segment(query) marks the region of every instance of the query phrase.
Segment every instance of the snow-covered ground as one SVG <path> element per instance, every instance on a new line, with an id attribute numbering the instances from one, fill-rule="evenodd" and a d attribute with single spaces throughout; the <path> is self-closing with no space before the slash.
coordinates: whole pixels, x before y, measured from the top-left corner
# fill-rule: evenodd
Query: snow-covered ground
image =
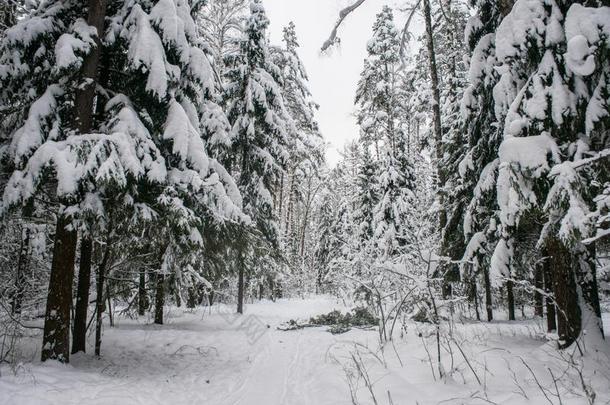
<path id="1" fill-rule="evenodd" d="M 534 404 L 553 403 L 588 404 L 576 366 L 572 366 L 559 356 L 552 343 L 545 341 L 541 326 L 535 322 L 457 323 L 453 326 L 453 339 L 444 339 L 442 362 L 445 371 L 454 370 L 449 377 L 439 380 L 437 364 L 431 366 L 427 352 L 435 359 L 435 336 L 430 326 L 408 324 L 384 350 L 378 350 L 378 331 L 356 329 L 341 335 L 332 335 L 323 328 L 310 328 L 286 332 L 275 329 L 279 324 L 290 319 L 303 319 L 335 309 L 345 309 L 341 303 L 329 297 L 314 297 L 302 300 L 281 300 L 275 303 L 265 301 L 249 305 L 245 315 L 237 317 L 232 314 L 233 307 L 220 306 L 191 312 L 174 308 L 169 311 L 166 326 L 156 326 L 142 320 L 118 319 L 116 328 L 105 328 L 101 360 L 89 354 L 72 357 L 71 365 L 28 363 L 14 369 L 2 366 L 0 382 L 0 404 L 15 405 L 45 404 L 142 405 L 156 404 L 267 405 L 327 405 L 374 404 L 373 394 L 377 404 Z M 610 366 L 608 344 L 604 343 L 600 352 L 588 354 L 583 380 L 591 385 L 597 396 L 596 403 L 605 404 L 610 398 Z M 24 354 L 35 356 L 39 337 L 20 342 Z"/>

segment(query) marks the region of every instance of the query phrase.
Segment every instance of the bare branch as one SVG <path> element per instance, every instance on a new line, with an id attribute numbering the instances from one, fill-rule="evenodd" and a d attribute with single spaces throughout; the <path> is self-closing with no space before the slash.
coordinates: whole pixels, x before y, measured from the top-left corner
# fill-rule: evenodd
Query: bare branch
<path id="1" fill-rule="evenodd" d="M 355 3 L 341 10 L 339 14 L 339 18 L 335 24 L 331 33 L 328 39 L 324 43 L 321 48 L 321 52 L 324 52 L 338 41 L 337 34 L 339 28 L 347 16 L 353 12 L 367 0 L 357 0 Z"/>

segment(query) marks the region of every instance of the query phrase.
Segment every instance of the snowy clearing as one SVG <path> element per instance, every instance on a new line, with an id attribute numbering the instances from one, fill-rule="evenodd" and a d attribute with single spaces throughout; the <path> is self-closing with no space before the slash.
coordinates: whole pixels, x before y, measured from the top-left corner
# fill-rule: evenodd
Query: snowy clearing
<path id="1" fill-rule="evenodd" d="M 434 351 L 433 329 L 423 324 L 408 324 L 383 351 L 378 350 L 378 331 L 354 329 L 342 335 L 331 335 L 324 326 L 284 332 L 275 328 L 289 319 L 303 319 L 335 309 L 347 309 L 340 301 L 329 297 L 313 297 L 301 300 L 264 301 L 248 305 L 246 313 L 239 318 L 232 314 L 233 307 L 216 306 L 191 312 L 176 308 L 169 309 L 167 325 L 159 326 L 141 320 L 117 319 L 115 328 L 106 327 L 103 338 L 103 357 L 97 360 L 92 354 L 74 356 L 69 366 L 54 362 L 21 364 L 16 370 L 3 366 L 0 381 L 0 404 L 40 405 L 45 404 L 174 404 L 256 405 L 261 404 L 352 404 L 350 390 L 359 404 L 374 404 L 373 399 L 362 376 L 358 377 L 356 362 L 366 368 L 378 404 L 462 404 L 497 403 L 505 404 L 548 403 L 533 376 L 532 371 L 553 403 L 558 403 L 549 369 L 559 378 L 558 388 L 564 404 L 587 404 L 573 372 L 560 357 L 554 345 L 545 341 L 541 326 L 534 321 L 454 324 L 453 363 L 447 351 L 442 352 L 445 371 L 454 370 L 452 376 L 443 381 L 434 381 L 426 350 Z M 586 377 L 591 383 L 601 404 L 610 400 L 608 352 L 591 357 L 586 373 L 594 373 Z M 38 359 L 39 336 L 21 342 L 21 350 Z M 471 365 L 464 361 L 459 349 L 464 351 Z"/>

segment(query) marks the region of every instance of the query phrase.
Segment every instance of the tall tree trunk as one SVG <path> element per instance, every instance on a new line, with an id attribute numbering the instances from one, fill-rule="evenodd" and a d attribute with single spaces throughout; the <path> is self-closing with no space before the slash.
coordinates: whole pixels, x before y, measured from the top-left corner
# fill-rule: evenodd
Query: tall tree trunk
<path id="1" fill-rule="evenodd" d="M 239 252 L 240 257 L 238 265 L 238 285 L 237 308 L 237 313 L 243 314 L 244 294 L 244 281 L 245 261 L 243 257 L 243 253 Z"/>
<path id="2" fill-rule="evenodd" d="M 139 271 L 138 295 L 138 315 L 144 316 L 149 305 L 147 293 L 146 288 L 146 273 L 144 269 Z"/>
<path id="3" fill-rule="evenodd" d="M 302 258 L 304 256 L 305 242 L 307 234 L 306 234 L 308 226 L 310 212 L 312 203 L 316 193 L 317 193 L 317 190 L 312 190 L 312 180 L 311 176 L 308 180 L 308 193 L 307 195 L 304 216 L 302 223 L 302 229 L 300 241 L 300 254 Z"/>
<path id="4" fill-rule="evenodd" d="M 102 333 L 103 313 L 105 309 L 104 300 L 104 291 L 105 275 L 109 259 L 110 251 L 110 239 L 108 236 L 102 260 L 98 268 L 97 274 L 96 291 L 96 323 L 95 346 L 95 355 L 100 357 L 101 351 L 101 339 Z"/>
<path id="5" fill-rule="evenodd" d="M 180 294 L 180 290 L 178 286 L 176 284 L 175 286 L 176 290 L 175 291 L 175 297 L 176 305 L 179 309 L 182 305 L 182 298 Z"/>
<path id="6" fill-rule="evenodd" d="M 282 172 L 281 175 L 279 188 L 279 192 L 277 208 L 277 217 L 279 222 L 280 230 L 280 235 L 281 233 L 281 220 L 283 217 L 283 210 L 284 188 L 284 172 Z"/>
<path id="7" fill-rule="evenodd" d="M 508 280 L 506 284 L 507 292 L 507 299 L 509 318 L 510 322 L 515 320 L 515 308 L 514 291 L 513 289 L 514 285 L 513 281 L 509 280 Z"/>
<path id="8" fill-rule="evenodd" d="M 155 312 L 154 323 L 157 324 L 162 325 L 164 322 L 163 316 L 165 299 L 165 274 L 156 274 L 156 283 L 155 306 Z"/>
<path id="9" fill-rule="evenodd" d="M 559 347 L 564 348 L 569 347 L 579 336 L 581 329 L 581 313 L 578 296 L 576 279 L 574 271 L 573 256 L 569 249 L 558 239 L 549 239 L 546 245 L 549 256 L 550 268 L 553 269 L 553 286 L 557 309 L 557 329 L 559 337 Z"/>
<path id="10" fill-rule="evenodd" d="M 72 300 L 72 284 L 74 276 L 74 262 L 77 240 L 76 231 L 65 230 L 72 220 L 64 214 L 60 213 L 57 220 L 55 240 L 48 293 L 46 313 L 41 356 L 42 361 L 49 359 L 55 359 L 65 362 L 69 361 L 70 308 Z M 89 0 L 87 21 L 89 25 L 97 29 L 98 35 L 94 38 L 96 45 L 89 54 L 84 57 L 81 75 L 81 85 L 76 89 L 74 102 L 75 110 L 75 124 L 80 134 L 87 133 L 91 130 L 93 117 L 93 109 L 98 68 L 102 44 L 98 34 L 103 34 L 106 9 L 106 0 Z"/>
<path id="11" fill-rule="evenodd" d="M 197 302 L 197 292 L 196 294 L 197 289 L 196 288 L 192 286 L 188 288 L 188 296 L 186 306 L 187 304 L 187 308 L 192 309 L 196 308 Z"/>
<path id="12" fill-rule="evenodd" d="M 89 295 L 91 274 L 92 252 L 92 240 L 90 236 L 86 236 L 81 239 L 80 255 L 79 272 L 74 321 L 72 348 L 72 354 L 79 352 L 86 352 L 87 313 L 89 301 Z"/>
<path id="13" fill-rule="evenodd" d="M 72 298 L 72 286 L 74 271 L 74 265 L 77 237 L 77 232 L 68 228 L 71 224 L 71 219 L 61 212 L 57 220 L 49 285 L 46 307 L 41 357 L 41 361 L 52 360 L 57 360 L 61 362 L 69 362 L 70 313 Z"/>
<path id="14" fill-rule="evenodd" d="M 543 257 L 545 258 L 543 262 L 543 271 L 544 283 L 545 299 L 547 322 L 547 331 L 550 333 L 557 330 L 556 313 L 555 301 L 553 295 L 553 275 L 549 258 L 548 257 L 548 253 L 545 248 L 542 252 Z"/>
<path id="15" fill-rule="evenodd" d="M 544 261 L 540 261 L 535 265 L 534 276 L 534 285 L 535 289 L 534 294 L 534 307 L 536 316 L 543 317 L 543 296 L 541 292 L 544 287 L 543 279 L 544 265 Z"/>
<path id="16" fill-rule="evenodd" d="M 27 224 L 23 226 L 21 233 L 19 253 L 18 255 L 17 270 L 15 277 L 15 290 L 13 293 L 11 303 L 11 310 L 13 314 L 21 314 L 23 298 L 24 296 L 26 280 L 26 272 L 28 265 L 30 238 L 30 228 Z"/>
<path id="17" fill-rule="evenodd" d="M 478 295 L 476 279 L 473 279 L 471 283 L 471 292 L 473 299 L 473 304 L 475 309 L 475 313 L 477 321 L 481 320 L 479 308 L 479 299 Z"/>
<path id="18" fill-rule="evenodd" d="M 114 316 L 112 306 L 112 290 L 110 280 L 106 283 L 106 294 L 105 298 L 107 303 L 107 308 L 109 321 L 109 325 L 110 327 L 114 327 Z"/>
<path id="19" fill-rule="evenodd" d="M 493 320 L 493 313 L 492 300 L 491 285 L 489 271 L 488 267 L 483 270 L 484 281 L 485 297 L 485 305 L 487 316 L 487 321 L 490 322 Z"/>
<path id="20" fill-rule="evenodd" d="M 440 93 L 438 72 L 436 58 L 431 11 L 430 0 L 422 0 L 426 32 L 426 44 L 428 55 L 428 63 L 430 79 L 431 79 L 433 119 L 434 136 L 436 145 L 436 161 L 439 186 L 439 190 L 443 187 L 445 180 L 444 169 L 441 167 L 443 154 L 442 141 L 443 136 L 442 129 L 440 103 L 441 102 Z M 439 212 L 439 229 L 444 229 L 447 220 L 443 205 L 443 196 L 440 192 L 438 194 L 440 211 Z"/>

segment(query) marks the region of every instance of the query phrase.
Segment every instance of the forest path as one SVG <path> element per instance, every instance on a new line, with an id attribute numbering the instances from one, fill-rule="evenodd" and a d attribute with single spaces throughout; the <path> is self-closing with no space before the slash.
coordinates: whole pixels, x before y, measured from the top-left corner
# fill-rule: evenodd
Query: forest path
<path id="1" fill-rule="evenodd" d="M 538 319 L 509 322 L 501 320 L 490 323 L 465 322 L 455 324 L 454 337 L 471 361 L 466 364 L 457 348 L 443 354 L 443 366 L 453 370 L 452 377 L 442 381 L 433 377 L 428 355 L 435 341 L 431 325 L 410 323 L 403 331 L 405 335 L 379 353 L 377 332 L 355 329 L 340 335 L 332 335 L 323 327 L 289 331 L 277 331 L 277 326 L 291 319 L 307 320 L 312 316 L 346 308 L 336 300 L 326 296 L 297 300 L 264 301 L 247 305 L 245 315 L 235 316 L 233 306 L 220 306 L 192 311 L 176 308 L 168 308 L 165 326 L 153 325 L 150 320 L 117 318 L 115 328 L 104 328 L 101 359 L 90 354 L 73 356 L 69 365 L 38 362 L 41 341 L 39 333 L 20 340 L 20 352 L 33 360 L 13 369 L 0 364 L 0 405 L 352 405 L 348 382 L 350 373 L 361 404 L 373 404 L 372 396 L 363 380 L 355 381 L 354 358 L 358 359 L 369 377 L 379 404 L 397 404 L 445 405 L 495 403 L 506 405 L 523 405 L 525 394 L 533 404 L 548 403 L 531 374 L 532 370 L 545 386 L 555 388 L 549 372 L 551 366 L 556 376 L 566 372 L 566 364 L 557 353 L 555 344 L 544 339 L 544 322 Z M 586 378 L 593 383 L 601 403 L 610 403 L 609 377 L 610 344 L 603 342 L 602 351 L 592 353 L 586 358 L 590 363 Z M 578 375 L 568 370 L 573 376 L 562 381 L 563 404 L 587 404 L 586 399 L 578 390 Z M 483 392 L 471 368 L 488 386 Z M 88 352 L 94 351 L 89 341 Z"/>
<path id="2" fill-rule="evenodd" d="M 279 331 L 276 326 L 291 319 L 306 320 L 313 316 L 345 307 L 335 299 L 323 297 L 300 300 L 263 301 L 246 306 L 245 315 L 235 316 L 233 306 L 217 306 L 192 312 L 172 307 L 166 315 L 166 325 L 151 325 L 150 321 L 117 318 L 115 328 L 104 328 L 101 360 L 89 354 L 74 356 L 70 365 L 32 362 L 13 376 L 5 367 L 0 383 L 0 405 L 60 404 L 127 405 L 196 405 L 200 404 L 223 405 L 334 405 L 351 404 L 349 390 L 342 367 L 337 361 L 356 341 L 373 346 L 378 338 L 376 332 L 355 330 L 342 335 L 332 335 L 323 328 L 310 328 L 294 331 Z M 39 336 L 32 336 L 25 346 L 34 360 L 38 357 Z M 92 352 L 92 340 L 88 349 Z"/>
<path id="3" fill-rule="evenodd" d="M 276 329 L 279 324 L 288 320 L 299 318 L 306 319 L 310 316 L 326 312 L 337 307 L 332 304 L 324 308 L 315 309 L 316 303 L 309 311 L 293 307 L 293 312 L 289 315 L 290 309 L 286 308 L 282 315 L 267 313 L 257 306 L 251 306 L 244 316 L 254 317 L 269 327 L 264 335 L 253 346 L 254 357 L 250 365 L 236 376 L 235 387 L 227 401 L 217 403 L 231 405 L 286 404 L 294 405 L 323 404 L 333 405 L 350 404 L 348 387 L 345 381 L 345 376 L 336 356 L 340 356 L 356 341 L 364 343 L 370 338 L 372 343 L 376 341 L 376 333 L 365 333 L 356 330 L 352 336 L 338 336 L 328 333 L 325 328 L 310 328 L 292 331 L 281 331 Z"/>

